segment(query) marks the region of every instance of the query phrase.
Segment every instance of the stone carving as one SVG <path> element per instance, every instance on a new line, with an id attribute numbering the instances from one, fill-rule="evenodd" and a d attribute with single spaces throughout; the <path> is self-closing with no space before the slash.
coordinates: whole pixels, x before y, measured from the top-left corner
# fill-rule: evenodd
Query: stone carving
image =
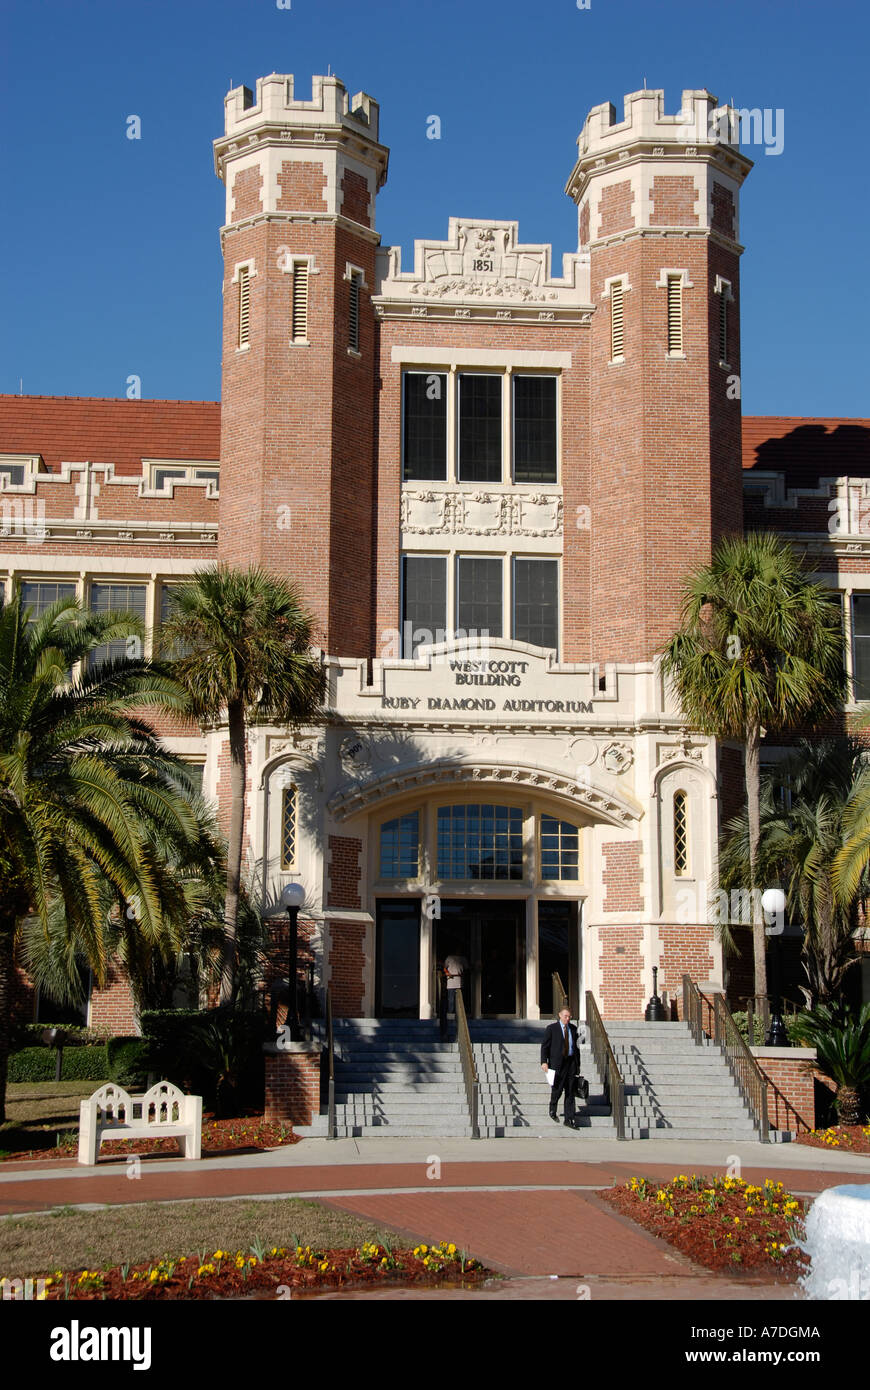
<path id="1" fill-rule="evenodd" d="M 607 771 L 617 775 L 625 772 L 633 765 L 634 755 L 632 750 L 627 744 L 617 742 L 609 745 L 602 754 L 602 761 Z"/>
<path id="2" fill-rule="evenodd" d="M 415 242 L 415 272 L 403 273 L 400 269 L 399 248 L 390 248 L 388 272 L 379 291 L 391 299 L 408 295 L 433 301 L 452 300 L 506 301 L 519 308 L 552 302 L 573 306 L 581 302 L 578 270 L 580 263 L 578 256 L 564 257 L 565 279 L 555 279 L 550 270 L 550 246 L 518 244 L 516 222 L 480 223 L 451 218 L 448 242 Z M 511 318 L 512 310 L 504 307 L 496 315 L 500 318 Z"/>
<path id="3" fill-rule="evenodd" d="M 368 741 L 360 735 L 354 734 L 344 739 L 340 747 L 339 756 L 343 769 L 350 775 L 366 772 L 371 766 L 372 760 L 372 752 Z"/>
<path id="4" fill-rule="evenodd" d="M 400 506 L 401 530 L 407 534 L 431 535 L 449 533 L 460 535 L 487 535 L 557 537 L 563 533 L 563 506 L 561 497 L 556 493 L 541 494 L 509 493 L 505 491 L 482 491 L 468 492 L 450 488 L 423 491 L 409 487 L 402 489 Z"/>
<path id="5" fill-rule="evenodd" d="M 690 759 L 696 761 L 702 761 L 703 755 L 702 747 L 698 745 L 692 745 L 688 736 L 683 735 L 678 744 L 672 745 L 660 745 L 658 751 L 658 760 L 660 765 L 679 759 Z"/>

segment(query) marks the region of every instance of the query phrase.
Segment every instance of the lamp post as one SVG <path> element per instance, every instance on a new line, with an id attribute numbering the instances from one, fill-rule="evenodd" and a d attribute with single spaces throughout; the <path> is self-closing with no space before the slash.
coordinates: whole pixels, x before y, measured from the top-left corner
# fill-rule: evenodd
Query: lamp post
<path id="1" fill-rule="evenodd" d="M 773 994 L 770 1026 L 765 1042 L 767 1046 L 784 1047 L 789 1046 L 789 1041 L 782 1017 L 781 949 L 779 940 L 784 929 L 784 915 L 786 904 L 785 894 L 778 888 L 771 888 L 764 891 L 761 897 L 761 904 L 766 920 L 774 924 L 765 928 L 767 936 L 776 938 L 775 947 L 770 951 L 773 982 Z"/>
<path id="2" fill-rule="evenodd" d="M 288 1004 L 287 1025 L 289 1029 L 291 1042 L 302 1041 L 298 1015 L 296 975 L 297 971 L 297 934 L 298 912 L 305 898 L 305 890 L 300 883 L 290 883 L 283 890 L 281 896 L 282 905 L 287 909 L 289 921 L 289 947 Z"/>

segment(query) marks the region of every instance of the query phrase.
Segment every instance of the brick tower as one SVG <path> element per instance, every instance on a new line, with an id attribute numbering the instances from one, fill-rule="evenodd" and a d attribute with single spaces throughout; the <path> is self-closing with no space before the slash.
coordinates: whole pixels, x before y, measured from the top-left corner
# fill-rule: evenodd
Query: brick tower
<path id="1" fill-rule="evenodd" d="M 578 205 L 580 250 L 589 252 L 593 314 L 590 374 L 591 656 L 596 661 L 646 661 L 677 621 L 679 582 L 688 567 L 706 561 L 720 535 L 742 531 L 739 374 L 738 196 L 751 163 L 730 139 L 737 130 L 736 115 L 705 91 L 684 91 L 679 115 L 665 116 L 663 91 L 646 90 L 626 96 L 622 123 L 609 102 L 592 109 L 578 139 L 579 157 L 565 189 Z"/>
<path id="2" fill-rule="evenodd" d="M 374 287 L 375 197 L 386 178 L 388 151 L 378 143 L 379 105 L 362 92 L 351 99 L 335 77 L 314 77 L 311 101 L 294 99 L 294 77 L 273 74 L 258 81 L 256 100 L 245 86 L 230 90 L 225 101 L 225 135 L 215 142 L 215 168 L 226 187 L 226 223 L 221 233 L 225 267 L 221 446 L 220 559 L 233 564 L 256 563 L 297 583 L 320 628 L 319 639 L 326 650 L 348 656 L 368 654 L 371 629 L 375 414 L 375 330 L 370 297 Z"/>

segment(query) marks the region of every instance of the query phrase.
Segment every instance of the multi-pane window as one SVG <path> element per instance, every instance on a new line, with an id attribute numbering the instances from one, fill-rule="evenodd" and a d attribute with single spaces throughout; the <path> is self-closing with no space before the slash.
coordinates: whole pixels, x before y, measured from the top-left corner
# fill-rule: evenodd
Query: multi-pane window
<path id="1" fill-rule="evenodd" d="M 688 872 L 689 853 L 688 838 L 688 802 L 687 793 L 681 789 L 674 793 L 673 812 L 674 822 L 673 826 L 674 842 L 674 871 L 676 876 L 685 876 Z"/>
<path id="2" fill-rule="evenodd" d="M 577 880 L 579 876 L 579 830 L 577 826 L 548 815 L 542 815 L 540 819 L 540 846 L 541 880 Z"/>
<path id="3" fill-rule="evenodd" d="M 516 556 L 513 565 L 513 638 L 533 645 L 558 650 L 559 614 L 558 589 L 558 561 L 551 559 L 528 558 Z"/>
<path id="4" fill-rule="evenodd" d="M 443 373 L 405 372 L 404 377 L 403 424 L 404 462 L 403 476 L 406 481 L 427 480 L 447 480 L 447 375 Z"/>
<path id="5" fill-rule="evenodd" d="M 419 812 L 413 812 L 391 820 L 381 825 L 380 838 L 380 861 L 379 874 L 381 879 L 416 879 L 419 872 Z"/>
<path id="6" fill-rule="evenodd" d="M 297 831 L 297 789 L 293 786 L 282 789 L 281 812 L 281 869 L 293 869 L 296 865 Z"/>
<path id="7" fill-rule="evenodd" d="M 513 457 L 514 481 L 518 483 L 555 483 L 557 479 L 557 382 L 555 376 L 517 375 L 512 376 L 513 402 Z"/>
<path id="8" fill-rule="evenodd" d="M 241 266 L 238 271 L 238 347 L 248 346 L 249 340 L 250 318 L 250 275 L 248 266 Z"/>
<path id="9" fill-rule="evenodd" d="M 502 477 L 502 377 L 477 373 L 459 373 L 458 382 L 458 481 L 501 483 Z"/>
<path id="10" fill-rule="evenodd" d="M 23 464 L 2 463 L 0 466 L 0 487 L 2 487 L 4 480 L 8 485 L 15 486 L 21 486 L 24 482 L 25 469 Z"/>
<path id="11" fill-rule="evenodd" d="M 621 359 L 624 355 L 624 287 L 622 281 L 615 281 L 611 284 L 610 293 L 611 319 L 611 360 Z"/>
<path id="12" fill-rule="evenodd" d="M 153 486 L 155 490 L 161 490 L 169 483 L 211 482 L 218 486 L 220 477 L 219 469 L 215 468 L 183 467 L 156 468 L 153 473 Z"/>
<path id="13" fill-rule="evenodd" d="M 443 556 L 407 555 L 403 557 L 402 654 L 406 659 L 412 658 L 420 645 L 444 640 L 447 627 L 447 559 Z"/>
<path id="14" fill-rule="evenodd" d="M 503 630 L 502 607 L 502 560 L 497 557 L 473 556 L 458 556 L 456 561 L 457 627 L 464 632 L 473 631 L 493 637 L 501 637 Z"/>
<path id="15" fill-rule="evenodd" d="M 204 764 L 200 762 L 186 762 L 185 767 L 185 772 L 190 781 L 193 783 L 194 791 L 197 796 L 201 796 L 202 792 L 204 769 Z"/>
<path id="16" fill-rule="evenodd" d="M 62 599 L 73 598 L 77 595 L 75 582 L 31 581 L 26 580 L 21 583 L 22 606 L 31 610 L 31 619 L 39 618 L 53 604 Z"/>
<path id="17" fill-rule="evenodd" d="M 523 876 L 523 817 L 521 808 L 490 805 L 456 805 L 437 808 L 437 858 L 439 879 L 521 880 Z"/>
<path id="18" fill-rule="evenodd" d="M 667 274 L 667 337 L 669 354 L 682 354 L 683 346 L 682 274 Z"/>
<path id="19" fill-rule="evenodd" d="M 146 610 L 146 586 L 142 584 L 112 583 L 92 583 L 90 590 L 90 610 L 96 613 L 125 612 L 134 614 L 144 622 Z M 141 640 L 134 637 L 117 639 L 97 647 L 91 653 L 90 660 L 92 664 L 98 665 L 104 662 L 142 654 Z"/>
<path id="20" fill-rule="evenodd" d="M 348 341 L 350 349 L 356 352 L 360 352 L 360 298 L 361 276 L 359 271 L 353 269 L 350 273 L 349 286 L 349 337 Z"/>
<path id="21" fill-rule="evenodd" d="M 853 594 L 852 599 L 853 695 L 855 701 L 870 701 L 870 593 L 866 594 Z"/>

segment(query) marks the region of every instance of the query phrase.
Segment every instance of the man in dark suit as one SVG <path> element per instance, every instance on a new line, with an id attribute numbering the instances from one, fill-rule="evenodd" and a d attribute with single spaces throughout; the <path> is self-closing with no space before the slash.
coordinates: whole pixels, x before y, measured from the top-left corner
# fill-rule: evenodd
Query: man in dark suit
<path id="1" fill-rule="evenodd" d="M 541 1047 L 541 1066 L 544 1071 L 551 1069 L 556 1073 L 551 1092 L 549 1110 L 550 1118 L 558 1122 L 557 1110 L 560 1097 L 564 1093 L 564 1124 L 569 1127 L 575 1127 L 575 1105 L 574 1082 L 579 1070 L 579 1046 L 577 1029 L 570 1021 L 570 1010 L 566 1007 L 559 1011 L 558 1020 L 547 1028 Z"/>

